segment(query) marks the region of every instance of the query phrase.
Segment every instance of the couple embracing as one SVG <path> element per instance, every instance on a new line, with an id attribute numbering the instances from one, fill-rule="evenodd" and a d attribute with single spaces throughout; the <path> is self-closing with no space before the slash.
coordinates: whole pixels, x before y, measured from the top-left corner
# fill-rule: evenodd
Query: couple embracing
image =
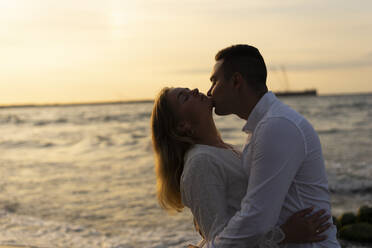
<path id="1" fill-rule="evenodd" d="M 203 240 L 197 247 L 340 247 L 336 238 L 336 228 L 331 222 L 330 196 L 320 141 L 311 124 L 301 115 L 280 101 L 266 86 L 267 70 L 263 59 L 257 48 L 247 45 L 234 45 L 218 52 L 215 58 L 216 62 L 210 79 L 212 84 L 206 96 L 196 89 L 192 90 L 185 88 L 164 88 L 155 101 L 151 121 L 153 146 L 156 160 L 157 192 L 160 205 L 166 209 L 181 211 L 186 206 L 190 208 Z M 218 115 L 234 114 L 247 121 L 243 128 L 248 138 L 242 152 L 223 141 L 215 125 L 212 110 Z"/>

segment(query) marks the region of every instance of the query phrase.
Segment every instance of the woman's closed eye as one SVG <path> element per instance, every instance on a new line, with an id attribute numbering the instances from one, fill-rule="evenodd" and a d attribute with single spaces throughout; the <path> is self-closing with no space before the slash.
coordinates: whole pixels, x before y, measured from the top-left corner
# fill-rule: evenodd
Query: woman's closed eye
<path id="1" fill-rule="evenodd" d="M 186 102 L 189 98 L 190 94 L 189 94 L 185 92 L 182 94 L 182 102 Z"/>
<path id="2" fill-rule="evenodd" d="M 180 103 L 184 103 L 185 102 L 189 99 L 190 93 L 191 92 L 188 88 L 183 90 L 178 93 L 177 97 L 180 102 Z"/>

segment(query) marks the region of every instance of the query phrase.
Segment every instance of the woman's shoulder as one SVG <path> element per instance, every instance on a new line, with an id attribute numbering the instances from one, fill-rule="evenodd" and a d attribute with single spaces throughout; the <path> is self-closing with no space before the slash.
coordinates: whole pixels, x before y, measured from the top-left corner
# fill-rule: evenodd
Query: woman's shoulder
<path id="1" fill-rule="evenodd" d="M 218 159 L 218 154 L 216 157 L 216 152 L 212 146 L 197 144 L 196 144 L 186 153 L 185 158 L 185 162 L 192 159 L 199 158 L 205 158 Z"/>
<path id="2" fill-rule="evenodd" d="M 206 145 L 196 144 L 189 150 L 185 156 L 184 172 L 193 171 L 198 171 L 200 174 L 203 170 L 207 173 L 209 172 L 218 170 L 222 173 L 225 171 L 226 167 L 235 167 L 240 165 L 240 158 L 235 154 L 227 149 L 220 148 Z"/>
<path id="3" fill-rule="evenodd" d="M 231 150 L 212 146 L 199 144 L 196 144 L 186 153 L 185 158 L 185 164 L 189 163 L 191 161 L 200 161 L 207 160 L 211 162 L 222 164 L 226 163 L 228 160 L 230 164 L 232 160 L 236 160 L 237 163 L 240 163 L 240 157 L 235 153 Z"/>
<path id="4" fill-rule="evenodd" d="M 181 178 L 181 186 L 186 187 L 182 184 L 186 184 L 186 186 L 198 185 L 203 182 L 217 184 L 215 183 L 223 184 L 226 175 L 225 169 L 226 165 L 219 157 L 220 155 L 214 151 L 212 147 L 207 146 L 203 145 L 194 145 L 187 153 L 185 156 L 185 160 L 184 167 Z"/>
<path id="5" fill-rule="evenodd" d="M 186 154 L 184 158 L 184 170 L 190 170 L 201 169 L 200 166 L 201 165 L 204 167 L 208 167 L 212 164 L 216 163 L 218 161 L 218 157 L 209 149 L 206 147 L 198 145 L 194 145 Z"/>

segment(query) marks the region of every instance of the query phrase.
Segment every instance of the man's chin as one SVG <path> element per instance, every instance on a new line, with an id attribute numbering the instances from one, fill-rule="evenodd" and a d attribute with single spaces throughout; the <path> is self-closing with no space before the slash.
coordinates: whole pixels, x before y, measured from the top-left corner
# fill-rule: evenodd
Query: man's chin
<path id="1" fill-rule="evenodd" d="M 230 113 L 223 112 L 218 110 L 218 108 L 214 107 L 214 112 L 215 114 L 220 116 L 229 115 Z"/>
<path id="2" fill-rule="evenodd" d="M 209 107 L 212 111 L 213 108 L 215 108 L 215 103 L 210 97 L 209 102 Z"/>
<path id="3" fill-rule="evenodd" d="M 223 116 L 233 114 L 231 111 L 231 109 L 226 108 L 222 108 L 217 105 L 216 107 L 216 105 L 212 107 L 214 107 L 214 112 L 216 115 Z M 225 107 L 223 104 L 222 107 Z"/>

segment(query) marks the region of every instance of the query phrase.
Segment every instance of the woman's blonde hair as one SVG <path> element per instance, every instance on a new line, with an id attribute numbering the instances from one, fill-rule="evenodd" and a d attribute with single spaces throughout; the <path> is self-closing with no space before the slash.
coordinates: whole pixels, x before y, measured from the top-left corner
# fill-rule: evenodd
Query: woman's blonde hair
<path id="1" fill-rule="evenodd" d="M 178 123 L 174 113 L 171 108 L 168 101 L 167 96 L 171 88 L 163 88 L 155 100 L 151 118 L 152 138 L 152 143 L 155 154 L 155 166 L 157 185 L 157 195 L 159 203 L 165 210 L 172 210 L 181 211 L 184 207 L 181 200 L 180 185 L 180 180 L 184 166 L 184 157 L 186 153 L 191 147 L 193 143 L 192 139 L 177 132 L 177 125 Z"/>

